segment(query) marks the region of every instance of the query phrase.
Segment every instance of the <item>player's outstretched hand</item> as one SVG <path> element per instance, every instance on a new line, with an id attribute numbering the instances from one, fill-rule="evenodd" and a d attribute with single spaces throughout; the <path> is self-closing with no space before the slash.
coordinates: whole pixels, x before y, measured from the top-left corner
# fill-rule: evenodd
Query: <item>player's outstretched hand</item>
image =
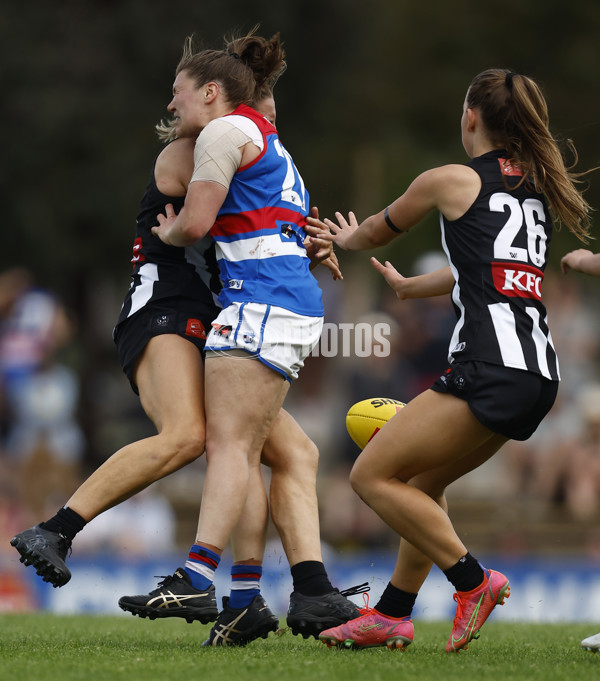
<path id="1" fill-rule="evenodd" d="M 407 278 L 400 274 L 392 264 L 387 260 L 384 265 L 374 257 L 371 257 L 371 262 L 373 266 L 385 279 L 388 284 L 395 292 L 399 299 L 405 299 L 404 285 L 407 281 Z"/>
<path id="2" fill-rule="evenodd" d="M 311 216 L 307 218 L 308 224 L 318 229 L 316 237 L 332 241 L 336 244 L 345 249 L 348 240 L 359 226 L 355 214 L 350 212 L 347 221 L 340 212 L 335 212 L 337 223 L 326 218 L 322 220 Z"/>
<path id="3" fill-rule="evenodd" d="M 333 248 L 333 242 L 316 236 L 318 230 L 310 225 L 306 225 L 305 230 L 309 236 L 305 242 L 307 254 L 311 262 L 310 270 L 320 264 L 328 268 L 331 272 L 334 280 L 343 279 L 338 260 Z"/>

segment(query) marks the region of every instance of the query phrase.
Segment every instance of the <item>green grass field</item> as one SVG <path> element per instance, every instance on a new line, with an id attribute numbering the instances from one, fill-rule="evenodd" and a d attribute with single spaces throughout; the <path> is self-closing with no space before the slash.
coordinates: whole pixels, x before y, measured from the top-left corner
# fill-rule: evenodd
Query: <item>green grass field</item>
<path id="1" fill-rule="evenodd" d="M 113 681 L 160 681 L 195 679 L 210 681 L 298 681 L 318 679 L 340 681 L 409 679 L 413 681 L 516 681 L 586 681 L 600 678 L 600 655 L 582 651 L 580 639 L 600 630 L 600 624 L 569 624 L 565 625 L 486 623 L 480 639 L 471 643 L 468 651 L 451 656 L 443 652 L 451 623 L 417 622 L 416 641 L 404 652 L 375 649 L 356 651 L 330 649 L 313 639 L 305 640 L 286 631 L 253 642 L 244 648 L 205 649 L 200 647 L 211 626 L 177 620 L 153 621 L 115 616 L 57 616 L 45 614 L 0 616 L 0 680 Z"/>

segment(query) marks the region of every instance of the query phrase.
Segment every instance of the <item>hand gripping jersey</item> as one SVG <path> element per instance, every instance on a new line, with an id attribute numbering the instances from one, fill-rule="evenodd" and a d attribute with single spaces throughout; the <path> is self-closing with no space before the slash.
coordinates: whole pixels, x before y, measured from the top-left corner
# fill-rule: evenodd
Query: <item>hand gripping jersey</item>
<path id="1" fill-rule="evenodd" d="M 262 151 L 253 162 L 238 169 L 232 179 L 226 199 L 219 212 L 217 220 L 210 232 L 214 239 L 223 288 L 218 298 L 224 308 L 235 302 L 251 302 L 275 305 L 301 315 L 323 316 L 321 289 L 309 270 L 309 262 L 303 242 L 306 235 L 304 229 L 308 212 L 309 198 L 303 182 L 290 156 L 279 140 L 276 128 L 259 113 L 242 104 L 223 119 L 245 131 L 258 129 L 262 138 Z"/>
<path id="2" fill-rule="evenodd" d="M 506 161 L 506 151 L 495 150 L 472 160 L 468 165 L 478 173 L 482 182 L 481 192 L 467 212 L 455 222 L 440 216 L 443 244 L 455 278 L 452 298 L 458 319 L 450 343 L 449 362 L 477 360 L 537 373 L 551 380 L 560 380 L 558 362 L 548 326 L 547 314 L 541 299 L 541 288 L 553 228 L 544 196 L 529 190 L 524 185 L 514 190 L 508 189 L 503 178 L 514 188 L 522 173 Z"/>
<path id="3" fill-rule="evenodd" d="M 137 218 L 132 260 L 133 268 L 130 287 L 125 297 L 117 324 L 130 317 L 150 303 L 157 300 L 182 296 L 212 304 L 212 295 L 207 284 L 212 277 L 217 280 L 216 261 L 210 271 L 210 252 L 205 253 L 205 258 L 193 248 L 183 248 L 166 245 L 156 236 L 152 234 L 151 228 L 159 223 L 155 217 L 160 213 L 164 213 L 166 204 L 172 203 L 177 214 L 184 204 L 184 197 L 169 197 L 159 191 L 155 181 L 156 158 L 151 171 L 149 183 L 141 200 L 140 211 Z M 211 243 L 210 237 L 198 244 L 206 246 Z"/>

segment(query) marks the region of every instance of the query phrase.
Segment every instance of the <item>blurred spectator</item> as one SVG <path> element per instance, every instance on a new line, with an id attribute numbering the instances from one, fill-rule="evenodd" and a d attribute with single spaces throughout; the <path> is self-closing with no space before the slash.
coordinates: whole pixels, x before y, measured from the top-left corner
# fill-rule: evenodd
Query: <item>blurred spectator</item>
<path id="1" fill-rule="evenodd" d="M 595 299 L 587 300 L 584 295 L 581 279 L 564 277 L 555 272 L 546 272 L 543 284 L 549 320 L 552 327 L 552 337 L 559 357 L 561 377 L 561 392 L 565 402 L 576 399 L 582 384 L 599 378 L 600 340 L 600 308 Z"/>
<path id="2" fill-rule="evenodd" d="M 175 515 L 171 506 L 166 497 L 154 486 L 141 491 L 136 495 L 96 517 L 76 539 L 78 555 L 99 553 L 111 556 L 117 555 L 141 558 L 150 558 L 163 554 L 168 554 L 176 550 L 175 540 L 176 534 Z"/>
<path id="3" fill-rule="evenodd" d="M 383 309 L 396 319 L 402 331 L 401 341 L 398 345 L 399 351 L 410 364 L 415 376 L 415 381 L 406 392 L 403 401 L 407 401 L 429 387 L 444 372 L 448 365 L 448 353 L 451 336 L 456 322 L 456 315 L 449 295 L 399 301 L 394 292 L 388 288 L 384 292 L 384 300 Z M 435 271 L 448 266 L 447 256 L 442 251 L 430 251 L 418 258 L 413 265 L 411 276 L 417 276 Z"/>
<path id="4" fill-rule="evenodd" d="M 21 296 L 32 284 L 32 278 L 29 272 L 22 268 L 15 267 L 0 273 L 0 341 L 11 317 L 16 302 Z M 0 422 L 2 435 L 6 431 L 8 416 L 8 408 L 6 401 L 4 380 L 0 380 Z"/>
<path id="5" fill-rule="evenodd" d="M 61 498 L 75 486 L 79 476 L 79 466 L 85 450 L 85 440 L 76 418 L 79 396 L 79 379 L 74 371 L 58 361 L 57 354 L 72 338 L 72 325 L 64 306 L 53 294 L 35 286 L 31 274 L 21 268 L 2 273 L 0 277 L 0 309 L 3 313 L 0 330 L 0 382 L 3 399 L 3 453 L 4 465 L 11 474 L 25 508 L 35 517 L 46 512 L 45 504 L 55 505 L 54 493 Z"/>
<path id="6" fill-rule="evenodd" d="M 582 388 L 574 405 L 581 418 L 577 428 L 557 439 L 548 448 L 542 465 L 536 467 L 533 493 L 549 505 L 553 504 L 563 506 L 575 520 L 584 521 L 594 518 L 600 510 L 600 384 L 595 383 Z"/>

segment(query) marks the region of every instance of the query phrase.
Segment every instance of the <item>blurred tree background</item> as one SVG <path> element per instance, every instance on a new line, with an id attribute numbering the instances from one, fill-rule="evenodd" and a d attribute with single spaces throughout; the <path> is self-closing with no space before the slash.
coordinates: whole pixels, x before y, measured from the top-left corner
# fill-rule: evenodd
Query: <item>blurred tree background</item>
<path id="1" fill-rule="evenodd" d="M 459 120 L 466 89 L 473 75 L 490 66 L 509 67 L 537 78 L 549 101 L 552 129 L 559 138 L 573 138 L 580 155 L 579 169 L 600 165 L 600 89 L 598 85 L 600 3 L 583 0 L 511 0 L 479 2 L 472 0 L 369 0 L 220 0 L 170 0 L 164 4 L 137 0 L 31 0 L 26 3 L 5 3 L 0 13 L 2 163 L 0 169 L 4 242 L 0 254 L 0 270 L 19 264 L 29 268 L 41 284 L 58 292 L 74 315 L 82 343 L 81 370 L 97 361 L 109 344 L 109 361 L 117 363 L 109 334 L 129 280 L 131 243 L 138 204 L 159 145 L 152 126 L 166 114 L 174 72 L 185 36 L 194 32 L 206 47 L 222 48 L 224 35 L 250 30 L 257 23 L 265 36 L 280 31 L 287 52 L 288 70 L 277 86 L 278 123 L 284 143 L 291 152 L 322 215 L 353 209 L 361 218 L 396 198 L 417 173 L 436 164 L 467 160 L 460 143 Z M 434 215 L 412 235 L 391 245 L 384 254 L 405 272 L 418 253 L 439 246 L 439 229 Z M 552 265 L 578 242 L 563 231 L 555 239 Z M 600 206 L 600 173 L 589 176 L 588 200 Z M 344 265 L 366 256 L 341 254 Z"/>
<path id="2" fill-rule="evenodd" d="M 82 313 L 90 285 L 107 276 L 126 286 L 133 224 L 152 158 L 159 147 L 152 127 L 164 114 L 184 37 L 194 31 L 207 47 L 221 47 L 226 33 L 248 30 L 258 22 L 264 35 L 280 31 L 287 51 L 289 68 L 277 88 L 279 124 L 284 142 L 294 156 L 322 213 L 352 209 L 363 216 L 395 198 L 415 174 L 432 165 L 465 159 L 458 132 L 462 102 L 471 76 L 489 66 L 505 66 L 537 78 L 548 97 L 554 134 L 575 140 L 582 170 L 600 163 L 600 93 L 598 70 L 600 51 L 600 3 L 576 0 L 568 4 L 554 0 L 476 2 L 472 0 L 414 2 L 405 0 L 283 0 L 279 2 L 232 0 L 172 0 L 165 4 L 138 0 L 37 0 L 5 4 L 0 14 L 3 159 L 1 174 L 5 239 L 0 257 L 2 268 L 19 263 L 29 266 L 43 282 L 54 287 Z M 391 248 L 393 259 L 403 268 L 426 246 L 440 243 L 435 218 L 432 227 Z M 555 259 L 576 242 L 562 233 L 553 252 Z M 588 199 L 599 206 L 599 176 L 591 175 Z"/>

